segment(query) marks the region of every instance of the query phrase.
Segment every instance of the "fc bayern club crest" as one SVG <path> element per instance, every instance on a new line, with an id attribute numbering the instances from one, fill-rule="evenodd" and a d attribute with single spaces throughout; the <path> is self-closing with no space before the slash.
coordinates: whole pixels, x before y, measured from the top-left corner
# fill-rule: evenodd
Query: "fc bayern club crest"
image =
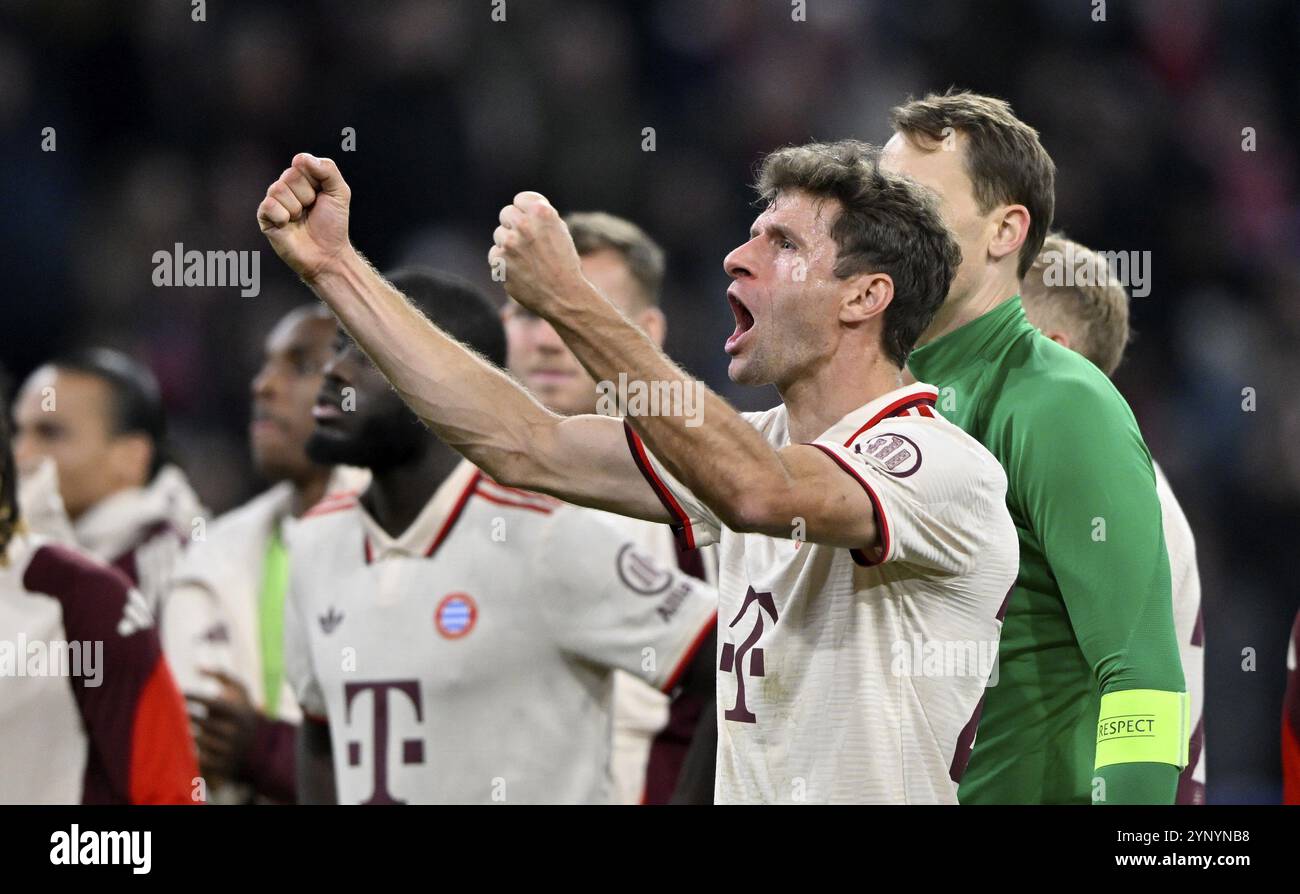
<path id="1" fill-rule="evenodd" d="M 475 625 L 477 617 L 477 605 L 467 593 L 453 593 L 443 598 L 436 608 L 434 615 L 435 626 L 440 634 L 446 638 L 452 639 L 461 638 L 469 633 Z"/>

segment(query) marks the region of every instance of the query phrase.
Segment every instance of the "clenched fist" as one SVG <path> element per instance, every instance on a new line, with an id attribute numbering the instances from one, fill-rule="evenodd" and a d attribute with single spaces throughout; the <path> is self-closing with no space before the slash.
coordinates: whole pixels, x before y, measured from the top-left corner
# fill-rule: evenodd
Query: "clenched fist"
<path id="1" fill-rule="evenodd" d="M 259 226 L 280 258 L 305 280 L 312 281 L 331 260 L 337 257 L 349 247 L 348 228 L 350 190 L 333 161 L 300 152 L 292 163 L 268 189 L 256 212 Z"/>
<path id="2" fill-rule="evenodd" d="M 506 292 L 521 305 L 543 316 L 553 308 L 557 299 L 576 293 L 577 287 L 584 282 L 578 255 L 567 227 L 556 210 L 543 195 L 535 192 L 521 192 L 515 196 L 513 203 L 502 209 L 499 216 L 500 226 L 494 231 L 494 245 L 488 256 L 494 271 L 502 270 Z"/>

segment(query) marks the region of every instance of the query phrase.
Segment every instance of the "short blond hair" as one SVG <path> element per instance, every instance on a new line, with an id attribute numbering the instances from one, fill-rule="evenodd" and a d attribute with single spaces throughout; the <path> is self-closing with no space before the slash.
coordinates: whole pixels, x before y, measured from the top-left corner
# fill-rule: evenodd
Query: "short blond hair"
<path id="1" fill-rule="evenodd" d="M 1106 259 L 1092 250 L 1058 232 L 1050 233 L 1021 283 L 1022 300 L 1026 314 L 1032 324 L 1043 331 L 1060 330 L 1069 334 L 1073 348 L 1110 376 L 1120 365 L 1130 338 L 1129 297 L 1124 287 L 1109 271 Z M 1086 266 L 1098 274 L 1092 277 L 1094 284 L 1066 284 L 1058 281 L 1061 270 L 1067 268 L 1076 271 Z"/>
<path id="2" fill-rule="evenodd" d="M 622 257 L 633 280 L 638 286 L 644 306 L 658 306 L 665 273 L 665 257 L 663 249 L 637 225 L 626 219 L 604 212 L 571 212 L 564 219 L 579 255 L 584 257 L 602 251 L 613 251 Z"/>

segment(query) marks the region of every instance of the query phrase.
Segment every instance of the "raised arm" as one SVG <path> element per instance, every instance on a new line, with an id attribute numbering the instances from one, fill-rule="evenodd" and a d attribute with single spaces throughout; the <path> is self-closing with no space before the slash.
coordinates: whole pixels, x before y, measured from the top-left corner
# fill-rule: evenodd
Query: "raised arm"
<path id="1" fill-rule="evenodd" d="M 333 161 L 301 153 L 268 189 L 258 209 L 258 224 L 276 252 L 335 313 L 340 322 L 411 407 L 439 437 L 500 483 L 548 493 L 567 501 L 657 521 L 671 520 L 630 456 L 620 420 L 599 416 L 560 417 L 544 408 L 510 377 L 438 329 L 385 280 L 349 242 L 348 220 L 351 191 Z"/>
<path id="2" fill-rule="evenodd" d="M 675 365 L 645 334 L 635 327 L 583 277 L 574 244 L 558 213 L 541 194 L 524 192 L 503 210 L 489 258 L 505 264 L 507 291 L 522 304 L 547 319 L 596 381 L 616 381 L 621 373 L 634 382 L 665 384 L 682 392 L 696 388 L 702 396 L 700 411 L 692 416 L 662 411 L 652 415 L 628 415 L 630 423 L 669 471 L 732 530 L 789 538 L 797 531 L 810 542 L 855 548 L 873 548 L 880 543 L 872 505 L 862 486 L 813 445 L 795 445 L 777 451 L 723 399 Z"/>

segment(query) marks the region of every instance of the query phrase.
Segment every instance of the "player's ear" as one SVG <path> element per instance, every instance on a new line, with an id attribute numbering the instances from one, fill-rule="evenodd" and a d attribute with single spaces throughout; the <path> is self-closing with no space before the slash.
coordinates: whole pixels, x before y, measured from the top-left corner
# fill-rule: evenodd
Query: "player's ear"
<path id="1" fill-rule="evenodd" d="M 888 274 L 882 272 L 862 273 L 846 281 L 845 296 L 840 309 L 840 321 L 847 323 L 858 323 L 882 314 L 892 301 L 894 289 L 892 279 Z"/>
<path id="2" fill-rule="evenodd" d="M 1016 204 L 1002 207 L 994 233 L 988 249 L 989 253 L 996 261 L 1011 255 L 1017 255 L 1028 236 L 1030 217 L 1028 210 L 1022 205 Z"/>
<path id="3" fill-rule="evenodd" d="M 1050 339 L 1068 349 L 1074 349 L 1069 336 L 1066 332 L 1059 330 L 1042 330 L 1044 334 Z"/>

